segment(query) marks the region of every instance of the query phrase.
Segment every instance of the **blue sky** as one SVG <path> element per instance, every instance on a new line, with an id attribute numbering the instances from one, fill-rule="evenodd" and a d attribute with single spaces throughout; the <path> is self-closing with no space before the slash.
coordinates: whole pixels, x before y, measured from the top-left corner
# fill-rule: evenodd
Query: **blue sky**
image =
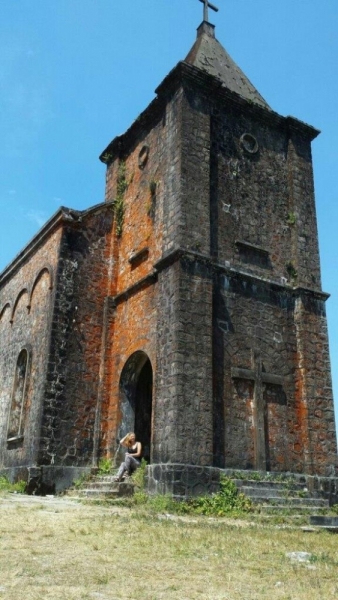
<path id="1" fill-rule="evenodd" d="M 98 155 L 115 136 L 123 132 L 154 97 L 154 90 L 171 68 L 186 56 L 195 39 L 196 29 L 202 19 L 203 5 L 197 0 L 1 0 L 0 41 L 0 271 L 4 268 L 61 204 L 81 210 L 103 200 L 105 168 L 98 160 Z M 313 143 L 316 197 L 322 271 L 323 289 L 331 294 L 327 307 L 334 387 L 338 414 L 338 280 L 337 276 L 338 224 L 338 1 L 333 0 L 212 0 L 221 9 L 217 14 L 209 12 L 219 40 L 274 110 L 283 115 L 292 115 L 320 129 L 322 133 Z"/>

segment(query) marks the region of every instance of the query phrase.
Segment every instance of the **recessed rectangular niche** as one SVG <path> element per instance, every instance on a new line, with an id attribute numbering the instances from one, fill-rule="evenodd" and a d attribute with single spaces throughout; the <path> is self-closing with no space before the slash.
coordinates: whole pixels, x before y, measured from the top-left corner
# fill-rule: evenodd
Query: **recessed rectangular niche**
<path id="1" fill-rule="evenodd" d="M 8 449 L 14 449 L 19 448 L 23 445 L 24 437 L 25 436 L 22 435 L 13 437 L 7 439 L 7 445 Z"/>
<path id="2" fill-rule="evenodd" d="M 16 364 L 12 393 L 10 411 L 8 421 L 7 442 L 10 447 L 16 447 L 22 443 L 23 438 L 25 415 L 25 408 L 26 398 L 29 361 L 29 354 L 26 348 L 23 348 L 19 354 Z"/>
<path id="3" fill-rule="evenodd" d="M 259 246 L 247 242 L 236 240 L 236 245 L 239 256 L 239 258 L 242 263 L 256 266 L 267 269 L 272 269 L 271 264 L 269 251 Z"/>
<path id="4" fill-rule="evenodd" d="M 139 251 L 134 253 L 129 257 L 128 261 L 133 269 L 143 262 L 148 259 L 149 253 L 149 249 L 150 248 L 146 247 Z"/>

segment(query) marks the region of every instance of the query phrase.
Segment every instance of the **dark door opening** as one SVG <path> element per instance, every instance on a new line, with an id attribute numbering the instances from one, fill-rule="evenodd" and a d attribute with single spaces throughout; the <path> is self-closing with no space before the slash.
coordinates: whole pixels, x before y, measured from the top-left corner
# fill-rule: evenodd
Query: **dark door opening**
<path id="1" fill-rule="evenodd" d="M 137 439 L 142 445 L 142 456 L 148 462 L 150 462 L 151 456 L 151 442 L 152 402 L 153 373 L 150 361 L 146 354 L 142 351 L 138 351 L 129 358 L 122 371 L 120 382 L 120 398 L 121 420 L 117 438 L 121 439 L 129 432 L 134 431 Z"/>
<path id="2" fill-rule="evenodd" d="M 142 444 L 144 458 L 148 463 L 150 460 L 151 427 L 152 397 L 152 368 L 149 360 L 148 359 L 141 371 L 136 385 L 135 404 L 135 431 L 136 437 Z"/>

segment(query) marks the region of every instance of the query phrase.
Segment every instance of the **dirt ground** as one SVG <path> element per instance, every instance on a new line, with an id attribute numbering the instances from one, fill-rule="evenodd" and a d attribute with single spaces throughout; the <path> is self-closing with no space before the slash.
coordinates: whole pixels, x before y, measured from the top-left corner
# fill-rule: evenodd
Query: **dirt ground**
<path id="1" fill-rule="evenodd" d="M 325 532 L 305 533 L 299 528 L 261 525 L 252 521 L 198 517 L 179 517 L 167 514 L 153 515 L 140 510 L 84 503 L 68 497 L 41 497 L 7 494 L 0 497 L 0 599 L 16 600 L 23 595 L 25 599 L 82 600 L 196 600 L 246 600 L 265 599 L 314 600 L 336 598 L 338 594 L 338 537 Z M 293 554 L 306 551 L 306 555 Z"/>

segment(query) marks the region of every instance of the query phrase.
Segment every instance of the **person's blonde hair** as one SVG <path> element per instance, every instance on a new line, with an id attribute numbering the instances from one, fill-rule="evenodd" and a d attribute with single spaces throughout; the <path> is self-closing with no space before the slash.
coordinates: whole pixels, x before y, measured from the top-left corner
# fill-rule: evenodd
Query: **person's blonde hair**
<path id="1" fill-rule="evenodd" d="M 130 432 L 126 435 L 125 442 L 128 446 L 129 444 L 132 436 L 135 436 L 135 433 L 134 432 Z"/>

